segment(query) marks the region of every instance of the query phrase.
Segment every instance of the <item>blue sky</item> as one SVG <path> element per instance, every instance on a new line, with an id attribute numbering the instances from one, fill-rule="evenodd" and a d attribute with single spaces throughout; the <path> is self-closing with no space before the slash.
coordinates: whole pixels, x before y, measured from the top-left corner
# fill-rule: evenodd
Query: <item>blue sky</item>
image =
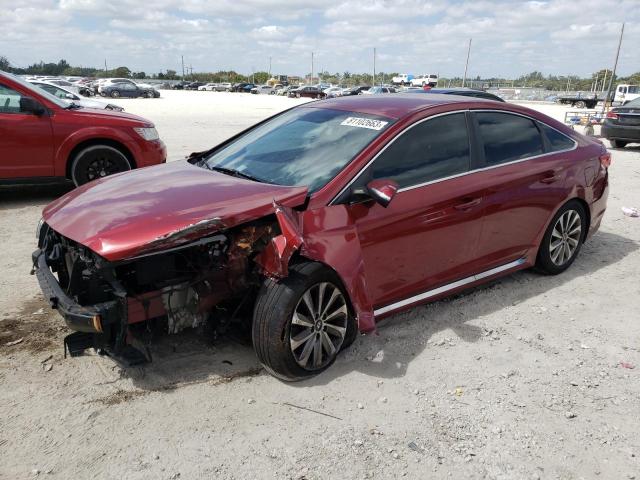
<path id="1" fill-rule="evenodd" d="M 377 71 L 413 73 L 438 73 L 442 76 L 462 76 L 468 38 L 473 38 L 469 75 L 515 77 L 534 70 L 561 75 L 569 73 L 587 75 L 601 68 L 611 67 L 621 22 L 626 21 L 625 36 L 618 72 L 623 75 L 640 70 L 640 0 L 559 0 L 537 1 L 503 0 L 327 0 L 319 1 L 283 0 L 103 0 L 0 0 L 0 53 L 20 67 L 38 61 L 56 61 L 62 57 L 74 65 L 102 67 L 106 58 L 109 68 L 124 65 L 134 70 L 152 73 L 168 69 L 180 70 L 180 56 L 197 71 L 233 69 L 242 73 L 267 69 L 272 56 L 272 73 L 303 74 L 309 73 L 311 51 L 315 52 L 315 67 L 332 72 L 367 72 L 372 70 L 372 49 L 377 47 Z"/>

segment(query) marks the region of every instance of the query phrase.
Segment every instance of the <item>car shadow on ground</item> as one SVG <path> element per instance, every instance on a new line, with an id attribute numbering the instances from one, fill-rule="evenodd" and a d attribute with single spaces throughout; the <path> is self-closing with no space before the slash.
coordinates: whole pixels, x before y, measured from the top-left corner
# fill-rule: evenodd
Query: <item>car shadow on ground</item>
<path id="1" fill-rule="evenodd" d="M 37 205 L 45 205 L 74 189 L 73 183 L 66 181 L 58 181 L 60 182 L 41 184 L 12 184 L 0 185 L 0 209 L 5 209 L 22 208 Z"/>
<path id="2" fill-rule="evenodd" d="M 451 341 L 473 343 L 493 333 L 469 322 L 543 294 L 579 277 L 593 274 L 602 268 L 609 267 L 621 261 L 640 247 L 635 241 L 609 232 L 599 232 L 585 244 L 579 256 L 569 270 L 558 276 L 546 276 L 530 271 L 519 272 L 457 295 L 393 316 L 379 325 L 377 334 L 360 336 L 352 346 L 341 354 L 335 364 L 323 374 L 305 381 L 290 384 L 299 387 L 327 384 L 353 371 L 380 378 L 395 378 L 404 376 L 411 361 L 426 348 L 435 348 L 427 342 L 439 332 L 452 330 Z M 153 362 L 139 367 L 124 369 L 123 376 L 131 379 L 136 387 L 146 390 L 161 391 L 195 383 L 209 382 L 214 384 L 225 383 L 239 377 L 258 375 L 261 370 L 248 338 L 239 338 L 232 342 L 222 338 L 212 344 L 193 331 L 173 336 L 165 336 L 152 346 Z"/>

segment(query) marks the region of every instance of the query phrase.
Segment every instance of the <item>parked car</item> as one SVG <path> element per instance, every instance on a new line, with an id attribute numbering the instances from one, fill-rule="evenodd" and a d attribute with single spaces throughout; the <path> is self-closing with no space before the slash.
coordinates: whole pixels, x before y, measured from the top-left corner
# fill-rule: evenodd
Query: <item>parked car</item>
<path id="1" fill-rule="evenodd" d="M 505 100 L 498 96 L 485 91 L 472 89 L 463 87 L 455 87 L 453 88 L 431 88 L 427 90 L 421 89 L 408 91 L 407 93 L 414 93 L 437 94 L 457 95 L 461 96 L 479 98 L 501 102 Z"/>
<path id="2" fill-rule="evenodd" d="M 231 91 L 232 85 L 232 84 L 228 82 L 224 82 L 216 85 L 215 91 L 227 91 L 227 92 Z"/>
<path id="3" fill-rule="evenodd" d="M 179 81 L 179 82 L 172 84 L 170 88 L 176 90 L 183 90 L 184 88 L 189 82 Z"/>
<path id="4" fill-rule="evenodd" d="M 53 78 L 51 79 L 46 79 L 47 82 L 54 85 L 66 88 L 69 90 L 73 91 L 75 93 L 80 93 L 79 87 L 70 82 L 69 81 L 57 78 Z"/>
<path id="5" fill-rule="evenodd" d="M 152 326 L 162 324 L 171 333 L 209 321 L 212 325 L 248 320 L 257 357 L 271 374 L 285 380 L 300 380 L 325 371 L 360 332 L 375 332 L 376 322 L 389 315 L 532 266 L 548 274 L 559 274 L 571 266 L 585 241 L 598 229 L 606 207 L 610 155 L 600 141 L 584 136 L 548 116 L 520 106 L 456 96 L 408 95 L 371 95 L 314 102 L 284 111 L 214 148 L 168 164 L 103 179 L 65 195 L 45 208 L 33 260 L 41 289 L 75 332 L 64 342 L 73 356 L 93 347 L 134 362 L 145 360 L 144 353 L 134 347 Z M 82 272 L 83 282 L 76 281 L 73 272 Z"/>
<path id="6" fill-rule="evenodd" d="M 184 85 L 184 89 L 187 90 L 198 90 L 199 88 L 200 87 L 205 85 L 205 83 L 204 82 L 200 82 L 194 81 Z"/>
<path id="7" fill-rule="evenodd" d="M 271 95 L 275 94 L 275 89 L 272 87 L 268 85 L 261 85 L 253 87 L 250 91 L 250 93 L 255 94 L 266 94 Z"/>
<path id="8" fill-rule="evenodd" d="M 326 98 L 332 98 L 340 96 L 342 96 L 343 88 L 339 87 L 330 87 L 322 91 L 325 94 Z"/>
<path id="9" fill-rule="evenodd" d="M 640 98 L 640 85 L 619 84 L 616 88 L 614 97 L 613 101 L 620 105 L 624 105 L 629 102 L 637 98 Z"/>
<path id="10" fill-rule="evenodd" d="M 77 185 L 115 173 L 141 167 L 163 163 L 166 157 L 166 150 L 152 122 L 140 117 L 122 112 L 85 108 L 57 97 L 13 75 L 0 72 L 0 165 L 0 179 L 4 181 L 40 181 L 46 178 L 57 177 L 70 179 Z"/>
<path id="11" fill-rule="evenodd" d="M 156 90 L 152 88 L 142 88 L 134 84 L 128 83 L 117 83 L 113 84 L 100 86 L 100 92 L 102 96 L 109 96 L 113 98 L 117 98 L 121 97 L 128 98 L 136 98 L 140 97 L 151 98 L 156 98 L 160 97 L 160 93 Z"/>
<path id="12" fill-rule="evenodd" d="M 629 143 L 640 143 L 640 97 L 626 103 L 622 106 L 616 107 L 607 113 L 601 128 L 601 136 L 609 140 L 614 148 L 623 148 Z"/>
<path id="13" fill-rule="evenodd" d="M 438 80 L 438 75 L 434 74 L 424 74 L 413 78 L 410 83 L 413 86 L 423 86 L 427 85 L 433 87 L 437 86 Z"/>
<path id="14" fill-rule="evenodd" d="M 85 98 L 71 91 L 48 82 L 32 81 L 30 83 L 65 101 L 70 104 L 75 104 L 85 108 L 91 108 L 104 109 L 116 111 L 125 111 L 122 107 L 112 104 L 103 101 Z"/>
<path id="15" fill-rule="evenodd" d="M 289 92 L 298 88 L 300 87 L 292 85 L 291 85 L 287 85 L 289 86 L 286 86 L 281 89 L 277 90 L 276 95 L 281 96 L 288 96 Z"/>
<path id="16" fill-rule="evenodd" d="M 155 89 L 152 85 L 142 83 L 138 83 L 130 79 L 124 78 L 110 78 L 108 79 L 99 79 L 98 84 L 97 93 L 102 94 L 102 88 L 109 87 L 118 84 L 128 84 L 133 85 L 141 89 Z"/>
<path id="17" fill-rule="evenodd" d="M 374 95 L 385 94 L 396 93 L 396 89 L 392 87 L 375 86 L 361 92 L 361 94 Z"/>
<path id="18" fill-rule="evenodd" d="M 397 85 L 410 85 L 414 77 L 412 74 L 399 74 L 398 76 L 394 76 L 392 79 L 392 84 Z"/>
<path id="19" fill-rule="evenodd" d="M 296 89 L 290 90 L 288 93 L 288 97 L 294 98 L 299 98 L 303 97 L 321 99 L 326 95 L 320 90 L 314 86 L 304 86 Z"/>
<path id="20" fill-rule="evenodd" d="M 255 85 L 250 83 L 244 82 L 239 82 L 241 83 L 237 83 L 233 84 L 230 91 L 235 92 L 243 92 L 245 91 L 245 87 L 250 86 L 249 91 L 248 89 L 249 92 L 251 88 L 255 87 Z"/>
<path id="21" fill-rule="evenodd" d="M 207 83 L 197 88 L 198 91 L 215 91 L 218 85 L 219 84 L 213 83 Z"/>
<path id="22" fill-rule="evenodd" d="M 343 90 L 342 95 L 343 96 L 350 96 L 359 95 L 363 92 L 368 90 L 372 87 L 368 86 L 356 86 L 354 87 L 348 88 Z"/>

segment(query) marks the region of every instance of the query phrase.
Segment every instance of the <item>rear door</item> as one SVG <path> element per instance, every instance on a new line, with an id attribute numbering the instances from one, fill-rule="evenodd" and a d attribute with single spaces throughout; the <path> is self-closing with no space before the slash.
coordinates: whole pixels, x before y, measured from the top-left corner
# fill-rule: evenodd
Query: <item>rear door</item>
<path id="1" fill-rule="evenodd" d="M 21 99 L 25 95 L 6 84 L 0 83 L 0 178 L 13 178 L 50 176 L 54 175 L 53 160 L 53 137 L 50 117 L 46 114 L 39 116 L 21 111 Z"/>
<path id="2" fill-rule="evenodd" d="M 376 308 L 382 307 L 433 288 L 473 274 L 477 243 L 480 235 L 483 187 L 475 182 L 471 172 L 472 156 L 465 111 L 436 116 L 419 122 L 392 141 L 364 171 L 354 184 L 353 188 L 360 188 L 373 179 L 391 179 L 399 184 L 400 189 L 387 208 L 371 202 L 349 205 L 350 213 L 355 220 L 363 255 L 368 288 Z"/>
<path id="3" fill-rule="evenodd" d="M 522 258 L 531 249 L 536 247 L 535 243 L 539 233 L 545 226 L 553 212 L 566 197 L 565 181 L 572 162 L 568 153 L 577 147 L 575 142 L 563 134 L 528 117 L 501 111 L 477 111 L 472 114 L 479 144 L 480 164 L 483 170 L 477 174 L 480 180 L 487 188 L 483 209 L 484 219 L 478 249 L 478 257 L 482 270 L 493 268 Z"/>

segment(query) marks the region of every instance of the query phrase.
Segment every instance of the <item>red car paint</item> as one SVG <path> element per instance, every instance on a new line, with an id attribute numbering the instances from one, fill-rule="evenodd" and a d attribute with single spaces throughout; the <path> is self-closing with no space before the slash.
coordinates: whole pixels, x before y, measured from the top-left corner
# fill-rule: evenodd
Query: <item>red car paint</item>
<path id="1" fill-rule="evenodd" d="M 80 145 L 105 140 L 126 150 L 135 163 L 134 167 L 143 167 L 163 163 L 166 158 L 166 148 L 162 140 L 147 141 L 134 131 L 133 127 L 153 127 L 152 122 L 138 116 L 122 112 L 84 108 L 78 109 L 65 109 L 50 101 L 47 97 L 27 88 L 7 75 L 0 72 L 0 84 L 34 99 L 46 108 L 47 112 L 40 116 L 24 113 L 4 113 L 0 110 L 0 179 L 11 179 L 41 177 L 69 177 L 70 164 L 73 150 Z"/>
<path id="2" fill-rule="evenodd" d="M 605 210 L 608 191 L 608 174 L 599 159 L 606 151 L 600 142 L 583 137 L 560 123 L 536 111 L 508 104 L 450 96 L 395 95 L 351 97 L 314 103 L 297 108 L 329 108 L 387 116 L 397 121 L 305 203 L 305 187 L 280 187 L 233 178 L 179 163 L 118 175 L 73 191 L 44 210 L 44 220 L 55 230 L 87 246 L 110 260 L 121 260 L 147 250 L 154 241 L 208 219 L 220 219 L 195 233 L 195 237 L 270 214 L 276 214 L 281 232 L 256 260 L 266 274 L 275 278 L 286 276 L 288 260 L 297 248 L 302 256 L 325 264 L 337 272 L 345 286 L 362 332 L 375 330 L 375 321 L 389 314 L 469 288 L 495 277 L 534 265 L 540 240 L 553 216 L 568 199 L 580 199 L 589 212 L 589 237 L 597 230 Z M 574 139 L 577 148 L 471 172 L 424 186 L 397 192 L 387 208 L 372 203 L 333 204 L 334 199 L 383 147 L 414 122 L 442 113 L 482 109 L 517 113 L 542 122 Z"/>

